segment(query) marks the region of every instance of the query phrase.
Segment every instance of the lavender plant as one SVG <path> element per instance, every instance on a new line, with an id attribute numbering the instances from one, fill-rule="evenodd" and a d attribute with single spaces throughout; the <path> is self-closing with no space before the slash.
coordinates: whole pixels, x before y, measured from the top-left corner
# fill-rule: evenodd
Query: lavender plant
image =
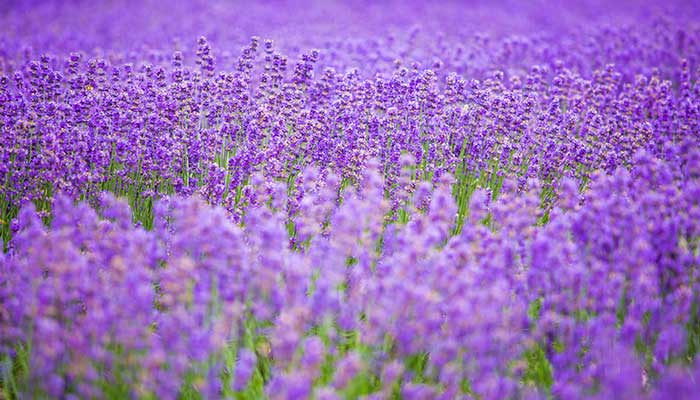
<path id="1" fill-rule="evenodd" d="M 700 338 L 700 106 L 698 6 L 687 3 L 605 6 L 590 1 L 564 6 L 447 3 L 441 6 L 364 3 L 362 14 L 352 5 L 300 2 L 249 5 L 183 2 L 164 12 L 156 2 L 108 2 L 87 8 L 80 2 L 9 3 L 0 7 L 0 226 L 4 249 L 0 256 L 0 388 L 3 398 L 197 398 L 348 399 L 692 398 L 698 390 Z M 333 20 L 347 17 L 349 28 L 341 30 Z"/>

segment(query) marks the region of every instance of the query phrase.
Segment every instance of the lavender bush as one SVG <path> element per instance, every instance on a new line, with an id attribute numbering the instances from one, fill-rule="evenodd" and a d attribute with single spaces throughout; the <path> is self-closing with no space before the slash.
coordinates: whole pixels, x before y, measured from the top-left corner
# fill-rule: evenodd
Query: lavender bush
<path id="1" fill-rule="evenodd" d="M 286 2 L 247 4 L 189 1 L 164 8 L 159 2 L 10 2 L 0 5 L 0 230 L 0 388 L 3 398 L 458 399 L 695 398 L 700 384 L 700 6 L 686 2 L 611 5 L 593 0 L 565 5 L 554 3 L 443 4 Z"/>

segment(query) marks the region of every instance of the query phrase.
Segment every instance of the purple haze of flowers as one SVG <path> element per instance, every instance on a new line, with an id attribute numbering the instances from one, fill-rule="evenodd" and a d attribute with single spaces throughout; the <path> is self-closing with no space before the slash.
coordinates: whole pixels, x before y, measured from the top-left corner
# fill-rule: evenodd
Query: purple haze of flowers
<path id="1" fill-rule="evenodd" d="M 700 5 L 681 1 L 629 5 L 585 0 L 574 4 L 527 3 L 361 4 L 292 1 L 242 5 L 225 2 L 176 2 L 165 11 L 159 2 L 11 2 L 0 5 L 0 234 L 8 250 L 0 255 L 0 397 L 107 398 L 368 398 L 692 398 L 700 389 L 697 355 L 700 343 Z"/>

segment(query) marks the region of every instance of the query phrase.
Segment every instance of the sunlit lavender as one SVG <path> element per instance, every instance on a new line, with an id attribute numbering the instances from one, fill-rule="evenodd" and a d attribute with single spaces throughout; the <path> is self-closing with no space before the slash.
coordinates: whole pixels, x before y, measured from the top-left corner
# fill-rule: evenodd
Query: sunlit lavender
<path id="1" fill-rule="evenodd" d="M 194 1 L 55 1 L 0 2 L 0 399 L 385 399 L 695 399 L 700 389 L 700 3 L 686 1 L 456 2 Z"/>

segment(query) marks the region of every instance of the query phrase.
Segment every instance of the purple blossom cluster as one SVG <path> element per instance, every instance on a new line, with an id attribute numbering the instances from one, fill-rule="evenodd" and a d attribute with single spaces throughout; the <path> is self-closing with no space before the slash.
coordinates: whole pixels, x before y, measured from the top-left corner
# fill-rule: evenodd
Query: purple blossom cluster
<path id="1" fill-rule="evenodd" d="M 224 2 L 176 2 L 165 12 L 159 2 L 25 2 L 0 5 L 0 234 L 0 397 L 102 398 L 447 399 L 693 398 L 700 389 L 700 21 L 700 7 L 690 3 L 610 5 L 590 0 L 564 6 L 553 3 L 337 4 L 297 1 L 243 5 Z"/>
<path id="2" fill-rule="evenodd" d="M 398 392 L 405 398 L 514 398 L 546 396 L 542 389 L 528 383 L 528 366 L 522 356 L 537 348 L 551 363 L 554 396 L 564 398 L 594 397 L 606 398 L 692 396 L 696 384 L 674 385 L 666 381 L 695 379 L 700 372 L 693 362 L 698 323 L 700 208 L 700 150 L 673 148 L 676 163 L 660 161 L 644 151 L 635 154 L 635 167 L 596 176 L 582 201 L 575 181 L 565 177 L 547 225 L 536 225 L 540 212 L 539 181 L 529 180 L 527 189 L 519 193 L 515 181 L 507 180 L 497 200 L 479 188 L 470 199 L 469 218 L 458 235 L 452 235 L 457 205 L 451 193 L 451 178 L 444 174 L 424 199 L 406 201 L 412 217 L 406 224 L 385 224 L 385 214 L 390 210 L 378 161 L 366 168 L 359 186 L 338 193 L 333 176 L 306 191 L 297 218 L 326 229 L 305 230 L 304 243 L 290 249 L 283 196 L 248 207 L 243 227 L 232 222 L 223 208 L 207 206 L 201 199 L 176 197 L 157 202 L 153 231 L 132 225 L 128 204 L 104 194 L 97 209 L 57 196 L 51 226 L 45 227 L 33 206 L 22 207 L 11 254 L 2 257 L 2 335 L 5 352 L 20 342 L 29 347 L 33 393 L 101 397 L 104 383 L 127 385 L 129 394 L 172 398 L 184 390 L 195 390 L 207 399 L 249 392 L 254 381 L 269 376 L 265 389 L 270 398 L 338 398 L 363 394 L 382 399 Z M 357 388 L 357 382 L 382 382 Z"/>
<path id="3" fill-rule="evenodd" d="M 476 70 L 461 69 L 445 61 L 430 62 L 403 54 L 387 54 L 393 62 L 368 69 L 353 59 L 322 60 L 331 49 L 306 51 L 291 59 L 277 51 L 272 41 L 253 38 L 237 56 L 217 56 L 206 38 L 200 37 L 188 64 L 182 51 L 176 50 L 125 63 L 118 53 L 94 58 L 85 52 L 14 56 L 9 44 L 0 69 L 0 113 L 2 117 L 0 174 L 3 178 L 3 209 L 62 192 L 74 197 L 90 197 L 104 190 L 150 200 L 160 193 L 191 194 L 199 190 L 212 204 L 223 204 L 231 213 L 240 214 L 249 177 L 256 171 L 263 171 L 266 179 L 288 179 L 310 164 L 330 168 L 344 179 L 356 181 L 368 158 L 378 158 L 385 172 L 387 187 L 395 204 L 401 154 L 410 153 L 421 167 L 417 179 L 430 179 L 447 172 L 490 180 L 492 175 L 515 175 L 523 182 L 534 177 L 550 181 L 566 174 L 584 180 L 597 168 L 608 172 L 631 162 L 631 155 L 643 146 L 657 156 L 665 143 L 696 136 L 700 119 L 695 74 L 700 36 L 697 23 L 677 32 L 675 25 L 654 22 L 637 30 L 608 33 L 613 36 L 592 44 L 594 54 L 604 54 L 605 61 L 583 66 L 560 53 L 548 54 L 546 60 L 536 54 L 551 47 L 549 41 L 539 50 L 527 50 L 535 58 L 517 57 L 524 64 L 510 67 L 504 61 L 468 61 Z M 400 42 L 409 47 L 436 48 L 408 38 Z M 639 37 L 667 38 L 652 47 Z M 635 61 L 616 64 L 623 50 Z M 624 43 L 606 53 L 605 49 L 618 40 Z M 151 207 L 132 200 L 131 206 Z M 472 60 L 473 56 L 462 54 L 460 60 Z M 647 33 L 645 29 L 658 29 L 661 33 Z"/>

